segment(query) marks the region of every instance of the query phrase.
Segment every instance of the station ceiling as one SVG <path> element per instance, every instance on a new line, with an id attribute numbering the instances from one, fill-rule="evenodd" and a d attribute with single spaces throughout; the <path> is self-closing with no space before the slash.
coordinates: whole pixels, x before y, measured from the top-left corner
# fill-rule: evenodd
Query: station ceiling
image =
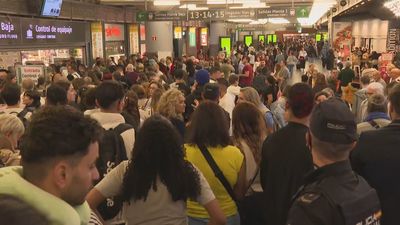
<path id="1" fill-rule="evenodd" d="M 140 10 L 155 10 L 153 11 L 162 10 L 167 10 L 178 9 L 180 6 L 154 6 L 153 0 L 97 0 L 100 4 L 111 5 L 127 6 L 131 6 Z M 266 5 L 271 7 L 278 6 L 292 6 L 293 3 L 296 6 L 308 5 L 312 5 L 314 0 L 260 0 L 261 3 L 265 3 Z M 187 4 L 196 4 L 197 7 L 207 7 L 210 9 L 219 9 L 228 8 L 232 6 L 240 6 L 243 4 L 207 4 L 207 0 L 180 0 L 180 5 Z M 248 1 L 250 2 L 255 0 L 238 0 L 244 2 Z M 227 0 L 229 1 L 235 1 L 237 0 Z"/>

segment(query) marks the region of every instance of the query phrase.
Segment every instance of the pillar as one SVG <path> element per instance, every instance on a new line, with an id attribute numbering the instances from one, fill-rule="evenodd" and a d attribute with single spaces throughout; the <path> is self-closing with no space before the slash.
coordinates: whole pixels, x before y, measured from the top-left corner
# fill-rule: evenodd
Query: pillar
<path id="1" fill-rule="evenodd" d="M 164 58 L 167 56 L 173 56 L 173 22 L 167 21 L 169 22 L 146 22 L 145 27 L 146 25 L 146 51 L 148 55 L 158 54 L 159 59 Z"/>
<path id="2" fill-rule="evenodd" d="M 212 22 L 210 25 L 210 46 L 209 53 L 210 51 L 210 56 L 215 56 L 218 54 L 219 50 L 219 37 L 222 36 L 227 36 L 226 26 L 224 22 Z"/>

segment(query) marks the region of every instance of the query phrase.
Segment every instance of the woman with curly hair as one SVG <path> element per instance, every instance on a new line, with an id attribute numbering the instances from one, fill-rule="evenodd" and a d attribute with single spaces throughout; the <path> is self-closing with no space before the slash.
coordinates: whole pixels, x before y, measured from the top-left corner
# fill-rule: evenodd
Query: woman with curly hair
<path id="1" fill-rule="evenodd" d="M 174 126 L 178 130 L 182 137 L 184 137 L 185 130 L 185 126 L 183 118 L 183 114 L 185 111 L 185 98 L 182 92 L 177 89 L 174 88 L 167 91 L 162 95 L 158 104 L 157 111 L 159 113 L 169 119 Z"/>
<path id="2" fill-rule="evenodd" d="M 225 224 L 226 219 L 208 183 L 200 171 L 189 162 L 185 160 L 185 156 L 178 133 L 167 119 L 159 115 L 155 115 L 146 120 L 138 133 L 131 161 L 124 161 L 104 177 L 90 192 L 86 198 L 92 209 L 96 209 L 99 204 L 107 198 L 119 195 L 123 197 L 124 203 L 123 216 L 127 225 L 142 224 L 140 225 L 163 224 L 187 225 L 186 206 L 186 200 L 191 199 L 200 203 L 207 211 L 211 218 L 212 224 Z M 157 137 L 157 141 L 154 141 L 154 137 Z"/>
<path id="3" fill-rule="evenodd" d="M 241 224 L 244 225 L 250 224 L 252 225 L 265 224 L 263 217 L 264 214 L 262 204 L 263 199 L 262 196 L 262 189 L 260 181 L 259 168 L 262 155 L 262 146 L 268 132 L 265 124 L 263 115 L 255 105 L 249 102 L 241 102 L 235 106 L 232 116 L 233 140 L 234 145 L 238 147 L 245 157 L 246 183 L 245 197 L 242 202 L 240 215 L 241 219 Z"/>

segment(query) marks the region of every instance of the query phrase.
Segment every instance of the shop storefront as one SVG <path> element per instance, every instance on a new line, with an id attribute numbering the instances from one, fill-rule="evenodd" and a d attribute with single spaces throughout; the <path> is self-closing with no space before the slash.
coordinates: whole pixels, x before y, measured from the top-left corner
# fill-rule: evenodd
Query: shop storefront
<path id="1" fill-rule="evenodd" d="M 125 28 L 124 24 L 107 24 L 107 22 L 104 26 L 105 36 L 105 48 L 106 58 L 114 57 L 116 60 L 121 56 L 125 56 L 126 52 L 125 33 Z"/>
<path id="2" fill-rule="evenodd" d="M 33 64 L 44 65 L 57 64 L 72 57 L 84 63 L 87 63 L 87 42 L 86 37 L 87 23 L 83 22 L 77 22 L 57 20 L 37 19 L 30 18 L 4 17 L 0 17 L 0 67 L 7 67 L 17 64 Z"/>
<path id="3" fill-rule="evenodd" d="M 174 39 L 177 43 L 174 44 L 174 52 L 179 52 L 178 56 L 179 55 L 194 55 L 198 57 L 204 57 L 204 54 L 208 51 L 209 41 L 209 35 L 208 26 L 205 22 L 201 21 L 174 21 L 173 27 Z"/>

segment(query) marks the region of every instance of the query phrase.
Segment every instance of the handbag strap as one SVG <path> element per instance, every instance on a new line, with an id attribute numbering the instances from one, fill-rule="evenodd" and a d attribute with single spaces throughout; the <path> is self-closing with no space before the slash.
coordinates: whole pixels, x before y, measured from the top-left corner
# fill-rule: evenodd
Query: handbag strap
<path id="1" fill-rule="evenodd" d="M 233 200 L 236 202 L 236 198 L 233 190 L 231 186 L 226 178 L 223 173 L 218 166 L 208 150 L 204 145 L 200 145 L 198 146 L 202 154 L 206 160 L 213 171 L 215 175 L 224 187 L 232 199 Z"/>
<path id="2" fill-rule="evenodd" d="M 371 120 L 367 122 L 369 123 L 369 124 L 376 129 L 379 129 L 381 127 L 373 120 Z"/>
<path id="3" fill-rule="evenodd" d="M 257 177 L 260 171 L 260 167 L 259 166 L 254 176 L 251 180 L 246 190 L 247 191 L 250 189 Z"/>

